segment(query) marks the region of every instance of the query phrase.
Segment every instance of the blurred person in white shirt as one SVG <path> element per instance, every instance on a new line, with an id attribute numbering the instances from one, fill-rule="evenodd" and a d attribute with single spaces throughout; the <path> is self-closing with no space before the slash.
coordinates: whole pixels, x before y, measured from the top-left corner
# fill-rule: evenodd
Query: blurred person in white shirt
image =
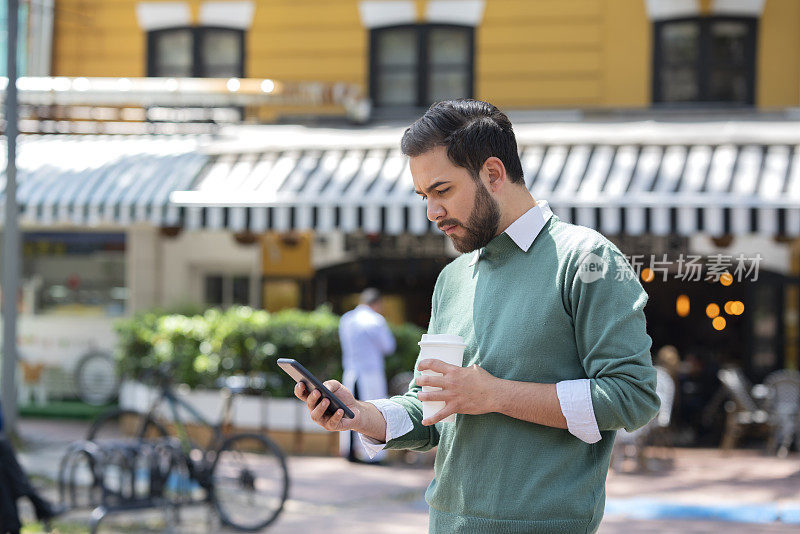
<path id="1" fill-rule="evenodd" d="M 344 374 L 342 382 L 360 401 L 387 398 L 387 385 L 384 363 L 385 357 L 395 352 L 396 344 L 395 340 L 382 314 L 383 310 L 381 293 L 376 289 L 368 288 L 361 293 L 358 306 L 341 317 L 339 329 Z M 355 439 L 355 432 L 340 432 L 340 453 L 353 462 L 362 462 L 377 463 L 385 458 L 385 450 L 370 460 L 359 439 Z"/>

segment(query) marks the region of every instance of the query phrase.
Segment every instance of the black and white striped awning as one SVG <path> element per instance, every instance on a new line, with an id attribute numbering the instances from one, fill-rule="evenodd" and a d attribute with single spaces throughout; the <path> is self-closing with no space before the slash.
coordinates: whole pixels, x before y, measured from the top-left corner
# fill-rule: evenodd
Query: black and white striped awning
<path id="1" fill-rule="evenodd" d="M 521 157 L 527 184 L 535 198 L 547 199 L 560 218 L 594 228 L 608 235 L 674 234 L 687 235 L 705 233 L 716 236 L 727 234 L 800 235 L 800 144 L 522 144 Z M 232 231 L 301 230 L 383 233 L 423 233 L 435 230 L 426 218 L 425 203 L 414 194 L 407 161 L 396 148 L 309 149 L 217 155 L 211 158 L 190 190 L 172 193 L 172 202 L 183 207 L 183 224 L 189 228 L 228 229 Z"/>
<path id="2" fill-rule="evenodd" d="M 379 148 L 375 149 L 338 149 L 270 152 L 257 154 L 231 154 L 219 156 L 209 163 L 192 191 L 172 193 L 172 202 L 185 206 L 184 221 L 187 228 L 229 229 L 233 231 L 299 230 L 332 231 L 399 234 L 407 232 L 421 235 L 434 229 L 426 217 L 426 205 L 414 192 L 406 158 L 396 149 Z"/>
<path id="3" fill-rule="evenodd" d="M 180 208 L 169 203 L 170 192 L 191 186 L 209 158 L 197 150 L 200 138 L 193 136 L 148 135 L 130 136 L 41 135 L 19 137 L 17 158 L 17 198 L 19 203 L 21 224 L 30 227 L 78 227 L 125 226 L 135 223 L 146 223 L 158 226 L 180 225 Z M 6 149 L 0 153 L 0 214 L 5 192 Z"/>
<path id="4" fill-rule="evenodd" d="M 18 194 L 22 224 L 29 227 L 80 227 L 125 226 L 135 223 L 240 232 L 307 230 L 397 234 L 437 232 L 426 216 L 426 204 L 414 192 L 407 162 L 395 144 L 402 132 L 377 130 L 358 133 L 364 139 L 346 145 L 346 131 L 329 130 L 324 146 L 304 131 L 292 137 L 275 128 L 274 137 L 254 147 L 241 146 L 250 133 L 223 146 L 204 137 L 159 135 L 125 136 L 22 136 L 18 154 Z M 734 139 L 715 142 L 693 139 L 682 130 L 665 139 L 663 124 L 643 132 L 626 125 L 627 138 L 614 134 L 599 141 L 579 137 L 587 126 L 575 125 L 561 134 L 536 143 L 529 134 L 520 144 L 525 179 L 535 198 L 547 199 L 560 218 L 597 229 L 607 235 L 724 234 L 800 235 L 800 135 L 795 122 L 760 126 L 763 132 L 783 128 L 783 137 Z M 5 150 L 0 151 L 0 187 L 4 186 Z M 757 128 L 745 123 L 741 131 Z M 608 137 L 623 139 L 609 143 Z"/>

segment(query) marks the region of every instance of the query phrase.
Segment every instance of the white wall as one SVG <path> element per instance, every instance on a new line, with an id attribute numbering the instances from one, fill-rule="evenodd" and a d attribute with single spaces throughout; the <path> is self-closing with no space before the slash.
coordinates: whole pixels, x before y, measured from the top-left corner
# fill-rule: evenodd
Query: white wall
<path id="1" fill-rule="evenodd" d="M 241 245 L 236 242 L 232 233 L 224 231 L 214 231 L 190 232 L 184 231 L 174 238 L 160 238 L 161 283 L 159 304 L 165 306 L 201 301 L 203 296 L 203 276 L 208 273 L 247 274 L 251 276 L 251 295 L 257 302 L 261 273 L 261 254 L 258 242 L 252 245 Z"/>
<path id="2" fill-rule="evenodd" d="M 689 251 L 693 254 L 711 255 L 716 254 L 735 256 L 742 254 L 749 258 L 760 254 L 762 258 L 759 265 L 759 270 L 764 269 L 783 274 L 789 274 L 791 265 L 791 250 L 787 244 L 777 243 L 771 238 L 758 235 L 740 235 L 734 236 L 733 241 L 729 247 L 724 248 L 716 247 L 710 237 L 706 235 L 696 235 L 689 238 Z"/>
<path id="3" fill-rule="evenodd" d="M 349 262 L 356 258 L 354 255 L 345 251 L 344 247 L 345 241 L 345 234 L 336 230 L 322 235 L 315 235 L 311 250 L 311 259 L 313 270 L 319 270 L 331 266 Z"/>
<path id="4" fill-rule="evenodd" d="M 151 226 L 133 226 L 127 232 L 126 255 L 126 276 L 128 291 L 128 314 L 151 308 L 160 303 L 160 246 L 158 229 Z"/>

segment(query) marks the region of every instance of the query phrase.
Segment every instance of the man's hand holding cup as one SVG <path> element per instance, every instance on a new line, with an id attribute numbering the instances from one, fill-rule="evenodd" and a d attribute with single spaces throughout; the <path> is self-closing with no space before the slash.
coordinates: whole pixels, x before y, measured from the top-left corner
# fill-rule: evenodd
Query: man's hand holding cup
<path id="1" fill-rule="evenodd" d="M 477 415 L 494 411 L 494 395 L 497 390 L 499 380 L 477 365 L 466 367 L 457 366 L 434 359 L 427 359 L 420 361 L 417 369 L 422 372 L 427 371 L 438 374 L 423 374 L 415 379 L 416 384 L 423 387 L 423 391 L 419 392 L 417 396 L 419 400 L 423 402 L 423 408 L 427 402 L 436 402 L 445 406 L 432 415 L 424 414 L 423 425 L 432 425 L 446 419 L 456 413 Z M 439 388 L 433 390 L 427 388 Z"/>
<path id="2" fill-rule="evenodd" d="M 455 421 L 455 414 L 479 414 L 491 411 L 494 390 L 493 386 L 498 380 L 477 365 L 462 368 L 465 345 L 461 336 L 445 334 L 424 334 L 419 342 L 420 350 L 418 369 L 422 375 L 415 378 L 415 383 L 423 389 L 417 396 L 423 406 L 423 425 L 431 425 L 442 421 L 446 423 Z"/>

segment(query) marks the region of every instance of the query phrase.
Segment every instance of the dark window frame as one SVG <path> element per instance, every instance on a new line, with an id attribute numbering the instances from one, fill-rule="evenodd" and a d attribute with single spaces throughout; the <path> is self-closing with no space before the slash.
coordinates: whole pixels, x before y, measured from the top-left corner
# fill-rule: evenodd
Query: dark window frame
<path id="1" fill-rule="evenodd" d="M 202 295 L 200 299 L 204 305 L 218 307 L 224 309 L 234 306 L 240 305 L 257 307 L 258 305 L 253 298 L 254 284 L 253 286 L 254 279 L 250 274 L 237 271 L 217 270 L 213 270 L 204 271 L 201 275 Z M 209 295 L 209 283 L 212 278 L 219 278 L 220 288 L 220 302 L 211 302 Z M 236 290 L 235 287 L 237 280 L 246 282 L 246 297 L 245 302 L 238 302 L 235 297 Z"/>
<path id="2" fill-rule="evenodd" d="M 751 107 L 755 105 L 755 79 L 757 70 L 756 66 L 759 19 L 754 17 L 716 16 L 714 17 L 684 17 L 658 21 L 654 22 L 652 38 L 653 42 L 653 67 L 651 79 L 652 101 L 654 105 L 669 107 L 689 106 L 698 104 L 706 106 L 712 105 L 744 107 Z M 718 22 L 734 22 L 745 23 L 748 28 L 748 32 L 745 63 L 744 67 L 747 83 L 748 81 L 746 102 L 716 101 L 709 98 L 710 73 L 714 66 L 710 62 L 711 25 Z M 697 72 L 698 92 L 699 98 L 693 102 L 683 101 L 664 101 L 661 89 L 660 75 L 665 63 L 662 52 L 661 39 L 665 27 L 672 24 L 691 22 L 697 23 L 699 33 L 699 45 L 697 62 L 694 66 Z"/>
<path id="3" fill-rule="evenodd" d="M 147 77 L 161 77 L 155 73 L 157 41 L 160 36 L 177 31 L 189 31 L 192 36 L 192 69 L 191 77 L 201 78 L 207 77 L 204 72 L 205 64 L 202 57 L 202 42 L 204 35 L 207 31 L 224 31 L 236 34 L 239 40 L 240 52 L 238 59 L 239 70 L 234 77 L 245 78 L 246 47 L 245 30 L 234 28 L 218 26 L 176 26 L 151 31 L 147 33 Z"/>
<path id="4" fill-rule="evenodd" d="M 416 31 L 418 56 L 416 64 L 417 80 L 417 91 L 415 104 L 411 107 L 427 107 L 432 103 L 428 98 L 429 90 L 430 56 L 428 52 L 429 35 L 432 29 L 456 29 L 464 31 L 467 35 L 468 41 L 468 94 L 464 95 L 465 99 L 474 97 L 475 89 L 475 27 L 464 25 L 435 23 L 437 24 L 406 24 L 380 27 L 371 29 L 369 39 L 369 88 L 370 98 L 375 105 L 385 108 L 395 108 L 404 106 L 384 105 L 379 104 L 377 89 L 377 79 L 379 71 L 377 48 L 379 36 L 383 31 L 403 29 Z"/>

